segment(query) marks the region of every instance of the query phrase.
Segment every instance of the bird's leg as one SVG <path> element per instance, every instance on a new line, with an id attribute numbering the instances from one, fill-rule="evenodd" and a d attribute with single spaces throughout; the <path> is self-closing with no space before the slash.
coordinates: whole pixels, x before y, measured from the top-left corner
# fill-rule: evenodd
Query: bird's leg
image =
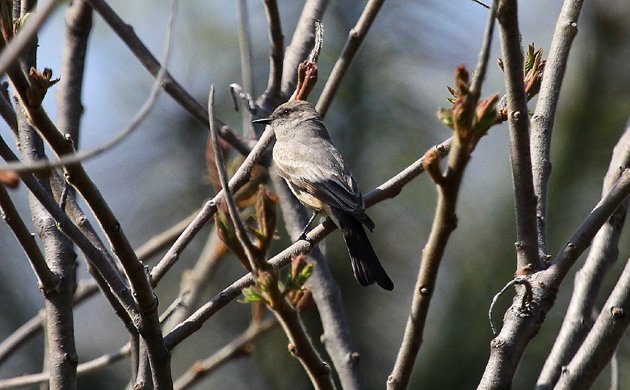
<path id="1" fill-rule="evenodd" d="M 308 221 L 306 225 L 300 234 L 299 238 L 298 236 L 298 241 L 301 240 L 305 240 L 309 241 L 309 240 L 306 234 L 310 226 L 319 213 L 315 211 L 314 211 L 312 215 Z"/>

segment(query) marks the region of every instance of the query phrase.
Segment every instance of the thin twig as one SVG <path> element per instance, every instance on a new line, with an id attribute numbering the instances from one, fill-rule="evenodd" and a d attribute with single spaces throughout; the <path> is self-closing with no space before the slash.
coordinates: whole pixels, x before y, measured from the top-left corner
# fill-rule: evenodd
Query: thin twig
<path id="1" fill-rule="evenodd" d="M 90 4 L 103 18 L 110 27 L 127 46 L 145 68 L 153 77 L 157 77 L 159 72 L 163 67 L 159 62 L 152 54 L 129 25 L 123 21 L 109 5 L 105 0 L 83 0 Z M 206 109 L 176 80 L 168 71 L 161 84 L 165 91 L 191 115 L 195 119 L 204 126 L 208 127 L 208 114 Z M 215 118 L 219 128 L 226 127 L 225 123 Z M 243 148 L 233 145 L 239 152 L 243 153 Z M 231 142 L 231 138 L 224 138 L 226 141 Z"/>
<path id="2" fill-rule="evenodd" d="M 111 140 L 95 148 L 88 150 L 76 152 L 60 158 L 56 161 L 47 161 L 49 160 L 25 163 L 10 163 L 0 167 L 0 171 L 11 171 L 21 173 L 30 173 L 42 171 L 48 171 L 52 169 L 78 163 L 89 159 L 99 155 L 111 149 L 120 143 L 130 135 L 144 122 L 155 106 L 162 90 L 162 84 L 167 74 L 167 66 L 171 56 L 172 51 L 173 33 L 173 19 L 170 19 L 167 31 L 166 43 L 162 62 L 164 66 L 158 73 L 148 97 L 139 110 L 134 116 L 129 124 L 122 130 Z M 71 139 L 73 138 L 70 134 L 66 135 Z"/>
<path id="3" fill-rule="evenodd" d="M 356 24 L 349 32 L 347 41 L 324 87 L 316 106 L 316 110 L 324 117 L 350 64 L 362 43 L 368 32 L 381 7 L 385 0 L 369 0 Z"/>
<path id="4" fill-rule="evenodd" d="M 536 106 L 531 121 L 531 145 L 532 167 L 534 188 L 537 199 L 536 211 L 537 215 L 537 233 L 540 258 L 546 259 L 548 255 L 546 231 L 548 182 L 551 172 L 550 152 L 553 126 L 559 96 L 568 61 L 569 54 L 573 40 L 577 33 L 577 22 L 584 0 L 565 0 L 557 22 L 545 68 Z"/>
<path id="5" fill-rule="evenodd" d="M 216 194 L 214 198 L 206 202 L 193 221 L 180 236 L 155 267 L 151 270 L 151 280 L 153 285 L 156 285 L 169 269 L 175 264 L 178 259 L 180 254 L 216 211 L 217 204 L 223 196 L 223 189 Z M 269 126 L 262 135 L 253 149 L 230 180 L 229 187 L 231 191 L 235 191 L 248 182 L 253 168 L 262 157 L 273 138 L 273 132 Z"/>
<path id="6" fill-rule="evenodd" d="M 274 319 L 268 319 L 257 325 L 252 325 L 244 332 L 222 348 L 204 360 L 195 362 L 190 369 L 174 382 L 174 388 L 177 390 L 184 390 L 189 388 L 210 374 L 215 370 L 224 364 L 240 356 L 245 356 L 249 354 L 249 350 L 248 346 L 259 337 L 272 330 L 278 326 L 278 322 Z"/>
<path id="7" fill-rule="evenodd" d="M 157 234 L 149 239 L 135 251 L 140 261 L 145 262 L 159 251 L 174 241 L 190 223 L 198 211 L 186 217 L 161 233 Z M 42 331 L 42 323 L 45 319 L 44 312 L 40 312 L 21 326 L 8 337 L 0 343 L 0 364 L 31 337 Z M 87 299 L 96 295 L 99 291 L 99 287 L 95 280 L 91 279 L 89 280 L 82 280 L 78 282 L 73 301 L 75 307 Z M 108 291 L 110 287 L 106 287 Z"/>
<path id="8" fill-rule="evenodd" d="M 516 275 L 524 275 L 532 273 L 543 268 L 543 264 L 538 256 L 538 243 L 536 221 L 536 196 L 534 191 L 532 173 L 532 165 L 530 153 L 529 124 L 528 112 L 524 81 L 524 62 L 521 45 L 521 39 L 518 26 L 517 5 L 516 1 L 510 0 L 500 0 L 498 10 L 497 17 L 500 27 L 500 32 L 508 108 L 508 121 L 510 136 L 510 158 L 512 166 L 516 215 L 516 230 L 517 240 L 516 244 L 517 264 Z"/>
<path id="9" fill-rule="evenodd" d="M 32 43 L 34 38 L 43 24 L 45 23 L 57 6 L 61 5 L 64 1 L 60 0 L 50 0 L 39 5 L 36 12 L 32 15 L 10 42 L 2 51 L 0 55 L 0 75 L 4 75 L 10 67 L 14 64 L 16 60 Z"/>
<path id="10" fill-rule="evenodd" d="M 251 31 L 249 25 L 249 17 L 246 0 L 237 0 L 239 32 L 239 41 L 241 72 L 241 82 L 244 88 L 245 93 L 253 95 L 254 91 L 252 58 L 251 37 Z M 252 113 L 248 110 L 242 110 L 241 114 L 242 116 L 243 136 L 248 136 L 254 134 L 252 122 Z"/>
<path id="11" fill-rule="evenodd" d="M 82 363 L 77 366 L 77 374 L 80 375 L 88 373 L 115 363 L 129 356 L 130 350 L 129 344 L 126 344 L 117 351 L 112 353 L 106 354 L 87 362 Z M 9 389 L 22 387 L 44 383 L 50 381 L 50 374 L 46 372 L 28 375 L 0 380 L 0 389 Z"/>
<path id="12" fill-rule="evenodd" d="M 218 140 L 218 136 L 214 122 L 214 85 L 212 85 L 209 94 L 208 107 L 210 131 L 211 139 L 214 151 L 215 161 L 220 181 L 223 191 L 223 196 L 222 201 L 226 202 L 231 220 L 235 228 L 235 232 L 238 240 L 241 244 L 246 255 L 249 261 L 252 272 L 256 275 L 259 268 L 264 266 L 259 260 L 258 256 L 255 256 L 252 244 L 248 237 L 243 223 L 239 215 L 229 184 L 220 146 Z"/>
<path id="13" fill-rule="evenodd" d="M 532 301 L 533 297 L 532 288 L 530 283 L 524 277 L 520 277 L 510 281 L 494 296 L 490 305 L 488 313 L 488 317 L 493 335 L 497 335 L 497 332 L 494 323 L 492 319 L 492 314 L 494 306 L 498 300 L 501 295 L 502 295 L 511 287 L 518 284 L 526 286 L 526 292 L 523 296 L 523 302 L 522 309 L 526 309 L 527 303 Z M 527 311 L 523 310 L 524 314 Z"/>
<path id="14" fill-rule="evenodd" d="M 164 326 L 164 329 L 169 330 L 189 316 L 200 304 L 205 291 L 210 282 L 210 278 L 214 275 L 214 271 L 221 261 L 229 251 L 226 245 L 221 241 L 216 232 L 213 228 L 200 255 L 193 268 L 183 272 L 180 284 L 180 290 L 177 299 L 179 304 Z"/>
<path id="15" fill-rule="evenodd" d="M 288 302 L 288 298 L 281 294 L 276 275 L 275 280 L 268 282 L 267 288 L 270 299 L 268 305 L 282 326 L 289 340 L 289 350 L 300 362 L 310 378 L 313 385 L 316 389 L 332 389 L 333 387 L 330 370 L 318 354 L 306 332 L 296 309 Z M 230 217 L 235 229 L 236 236 L 247 257 L 254 278 L 263 277 L 262 272 L 270 272 L 270 267 L 265 260 L 262 253 L 254 251 L 254 247 L 248 237 L 229 187 L 226 170 L 224 166 L 215 126 L 213 122 L 214 112 L 214 85 L 210 89 L 208 108 L 211 136 L 215 157 L 215 161 L 224 195 L 222 201 L 226 202 Z"/>

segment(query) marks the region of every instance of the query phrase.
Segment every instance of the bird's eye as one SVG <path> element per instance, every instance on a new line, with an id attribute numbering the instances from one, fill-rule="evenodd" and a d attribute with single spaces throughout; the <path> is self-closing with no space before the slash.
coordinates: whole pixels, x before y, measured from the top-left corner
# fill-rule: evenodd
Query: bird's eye
<path id="1" fill-rule="evenodd" d="M 281 116 L 287 116 L 289 113 L 289 109 L 283 109 L 280 113 Z"/>

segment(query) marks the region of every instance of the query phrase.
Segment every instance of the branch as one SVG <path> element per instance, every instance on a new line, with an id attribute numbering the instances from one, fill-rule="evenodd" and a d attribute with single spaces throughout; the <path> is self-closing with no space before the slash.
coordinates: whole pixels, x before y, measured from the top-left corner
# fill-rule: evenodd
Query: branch
<path id="1" fill-rule="evenodd" d="M 84 76 L 85 58 L 88 39 L 92 25 L 92 8 L 83 0 L 77 0 L 70 4 L 66 13 L 66 28 L 61 63 L 61 78 L 57 90 L 57 119 L 59 128 L 63 129 L 69 134 L 77 148 L 79 144 L 79 134 L 80 122 L 83 111 L 83 107 L 81 99 Z"/>
<path id="2" fill-rule="evenodd" d="M 120 143 L 135 131 L 145 120 L 154 108 L 162 89 L 162 84 L 167 74 L 167 66 L 171 56 L 172 48 L 174 19 L 171 17 L 168 23 L 166 35 L 166 42 L 162 62 L 164 66 L 158 73 L 148 97 L 130 123 L 111 140 L 99 146 L 89 150 L 71 153 L 67 156 L 59 158 L 57 161 L 51 161 L 45 160 L 26 163 L 10 163 L 4 166 L 0 166 L 0 171 L 11 171 L 21 173 L 28 173 L 42 171 L 48 171 L 52 169 L 78 163 L 97 156 L 111 149 Z M 66 138 L 75 147 L 74 141 L 78 135 L 78 130 L 76 127 L 74 131 L 67 133 Z M 67 103 L 68 109 L 80 103 L 80 99 L 78 102 Z M 79 118 L 73 118 L 73 124 L 78 125 Z M 77 93 L 80 98 L 80 91 L 70 91 L 71 94 Z M 65 99 L 70 99 L 66 95 Z M 67 104 L 62 104 L 65 108 Z M 66 123 L 65 120 L 60 123 Z M 71 95 L 75 97 L 78 95 Z"/>
<path id="3" fill-rule="evenodd" d="M 297 65 L 307 58 L 313 46 L 314 38 L 313 27 L 317 21 L 321 20 L 328 4 L 329 0 L 307 0 L 297 24 L 291 43 L 286 49 L 284 59 L 282 70 L 281 99 L 282 101 L 286 100 L 294 92 L 297 79 Z"/>
<path id="4" fill-rule="evenodd" d="M 544 260 L 549 256 L 547 246 L 546 228 L 548 183 L 551 172 L 550 151 L 553 125 L 559 96 L 571 46 L 574 38 L 577 33 L 577 23 L 583 0 L 565 0 L 557 22 L 545 68 L 538 99 L 534 113 L 531 119 L 531 148 L 533 181 L 535 193 L 537 200 L 536 210 L 537 216 L 537 229 L 539 252 L 539 257 Z"/>
<path id="5" fill-rule="evenodd" d="M 123 21 L 109 5 L 105 0 L 84 0 L 92 6 L 101 16 L 110 27 L 127 46 L 138 60 L 155 79 L 163 67 L 147 48 L 134 31 L 132 27 Z M 176 79 L 167 71 L 161 84 L 165 91 L 195 119 L 204 126 L 208 126 L 208 111 L 188 93 Z M 225 123 L 216 119 L 218 128 L 227 127 Z M 242 149 L 237 145 L 233 145 L 238 151 L 242 153 Z M 228 143 L 233 140 L 229 138 L 224 138 Z M 228 130 L 220 132 L 222 134 Z"/>
<path id="6" fill-rule="evenodd" d="M 249 262 L 252 275 L 256 280 L 257 285 L 268 294 L 269 299 L 266 303 L 279 321 L 289 340 L 289 350 L 300 362 L 310 378 L 313 385 L 316 389 L 333 389 L 333 384 L 329 368 L 323 361 L 315 349 L 303 326 L 297 311 L 280 291 L 277 275 L 264 259 L 264 253 L 259 251 L 255 253 L 253 246 L 247 235 L 244 225 L 240 217 L 230 190 L 227 175 L 221 154 L 221 150 L 213 121 L 214 113 L 214 85 L 210 90 L 208 109 L 210 118 L 211 138 L 214 150 L 215 162 L 218 172 L 221 185 L 224 191 L 223 201 L 226 202 L 230 217 L 234 226 L 236 236 Z"/>
<path id="7" fill-rule="evenodd" d="M 12 230 L 25 253 L 39 281 L 39 287 L 44 296 L 58 288 L 61 281 L 59 276 L 55 275 L 50 269 L 33 236 L 20 216 L 11 199 L 4 185 L 0 185 L 0 211 L 2 214 L 2 218 Z"/>
<path id="8" fill-rule="evenodd" d="M 521 309 L 522 291 L 515 296 L 512 307 L 506 312 L 502 329 L 499 335 L 492 340 L 490 357 L 483 376 L 479 385 L 479 389 L 500 389 L 510 386 L 515 370 L 528 343 L 535 336 L 552 306 L 561 283 L 576 260 L 588 246 L 595 235 L 601 227 L 630 193 L 630 169 L 624 169 L 619 179 L 608 193 L 603 197 L 595 208 L 574 233 L 556 257 L 548 269 L 534 274 L 527 277 L 533 290 L 534 298 L 524 314 Z"/>
<path id="9" fill-rule="evenodd" d="M 276 0 L 264 0 L 267 23 L 269 28 L 270 54 L 269 75 L 265 95 L 271 96 L 279 102 L 280 96 L 280 89 L 282 80 L 284 53 L 284 38 L 281 25 L 280 17 Z"/>
<path id="10" fill-rule="evenodd" d="M 14 65 L 19 56 L 33 43 L 33 40 L 41 27 L 56 8 L 64 2 L 61 0 L 50 0 L 39 5 L 36 12 L 31 15 L 25 24 L 2 51 L 0 55 L 0 75 L 4 75 L 8 71 L 10 67 Z"/>
<path id="11" fill-rule="evenodd" d="M 239 34 L 240 63 L 241 65 L 241 82 L 246 93 L 254 95 L 251 39 L 251 31 L 249 27 L 249 17 L 246 0 L 238 0 L 237 3 L 238 14 Z M 241 110 L 243 135 L 253 134 L 252 115 L 248 109 Z"/>
<path id="12" fill-rule="evenodd" d="M 21 326 L 8 337 L 0 344 L 0 365 L 12 353 L 31 337 L 42 330 L 42 324 L 45 320 L 44 311 L 40 312 Z M 175 240 L 188 225 L 197 211 L 164 231 L 152 237 L 137 249 L 137 254 L 140 261 L 145 262 L 168 244 Z M 94 280 L 82 280 L 78 282 L 73 301 L 75 307 L 87 299 L 92 297 L 99 292 L 99 284 Z M 82 215 L 77 218 L 70 209 L 69 214 L 73 219 L 86 218 Z M 109 287 L 106 285 L 105 291 L 109 291 Z M 107 253 L 104 249 L 102 253 Z"/>
<path id="13" fill-rule="evenodd" d="M 169 317 L 163 328 L 169 330 L 189 316 L 200 304 L 205 290 L 214 274 L 215 269 L 228 252 L 228 248 L 219 238 L 213 228 L 200 255 L 193 268 L 184 271 L 181 278 L 179 294 L 175 300 L 178 304 Z"/>
<path id="14" fill-rule="evenodd" d="M 190 369 L 183 374 L 174 384 L 175 390 L 183 390 L 191 387 L 220 367 L 231 360 L 239 357 L 248 355 L 252 349 L 251 343 L 261 336 L 277 327 L 279 323 L 274 319 L 269 319 L 257 325 L 252 325 L 244 332 L 211 356 L 204 360 L 195 362 Z"/>
<path id="15" fill-rule="evenodd" d="M 497 12 L 497 19 L 500 25 L 500 31 L 508 107 L 508 122 L 510 133 L 510 151 L 515 200 L 517 240 L 516 244 L 517 264 L 516 276 L 525 275 L 544 268 L 538 256 L 538 247 L 536 221 L 536 199 L 533 186 L 531 157 L 530 152 L 528 109 L 524 83 L 524 65 L 518 25 L 517 4 L 515 0 L 499 0 Z"/>
<path id="16" fill-rule="evenodd" d="M 551 388 L 557 381 L 561 374 L 562 367 L 567 365 L 584 340 L 593 323 L 594 297 L 597 297 L 604 277 L 610 266 L 616 262 L 619 252 L 618 245 L 622 228 L 625 222 L 628 200 L 626 200 L 615 212 L 599 231 L 592 242 L 590 251 L 583 267 L 576 273 L 573 293 L 561 328 L 551 351 L 542 369 L 536 385 L 541 388 Z M 620 167 L 630 166 L 630 122 L 615 148 L 604 182 L 603 194 L 608 192 L 620 175 Z"/>
<path id="17" fill-rule="evenodd" d="M 115 363 L 129 356 L 130 350 L 129 344 L 126 344 L 117 351 L 109 354 L 104 355 L 87 362 L 79 364 L 77 368 L 77 374 L 80 375 L 88 373 Z M 39 374 L 24 375 L 24 376 L 0 380 L 0 390 L 23 387 L 31 385 L 41 384 L 49 381 L 51 377 L 48 372 L 37 373 Z"/>
<path id="18" fill-rule="evenodd" d="M 44 367 L 49 370 L 51 377 L 48 385 L 52 388 L 76 388 L 76 368 L 78 359 L 76 350 L 72 304 L 72 297 L 76 284 L 76 255 L 71 241 L 60 230 L 55 220 L 35 197 L 30 195 L 29 202 L 33 225 L 42 244 L 46 262 L 49 270 L 58 279 L 54 288 L 46 292 L 44 299 L 44 307 L 47 323 L 45 330 Z M 23 159 L 27 162 L 46 158 L 42 139 L 28 122 L 24 109 L 25 102 L 16 101 L 18 133 L 18 147 Z M 37 52 L 37 36 L 34 35 L 28 45 L 24 47 L 24 52 L 17 57 L 16 62 L 20 66 L 10 70 L 13 74 L 21 72 L 21 68 L 32 69 L 36 66 Z M 14 26 L 27 17 L 27 13 L 34 11 L 35 2 L 23 2 L 19 11 L 14 13 Z M 35 180 L 40 184 L 43 191 L 51 196 L 53 192 L 47 177 L 36 177 Z M 3 25 L 7 19 L 3 19 Z"/>
<path id="19" fill-rule="evenodd" d="M 333 68 L 320 96 L 315 109 L 324 117 L 350 64 L 367 34 L 382 5 L 385 0 L 369 0 L 365 7 L 355 26 L 348 32 L 348 38 L 342 51 Z"/>
<path id="20" fill-rule="evenodd" d="M 628 261 L 618 281 L 602 309 L 593 327 L 586 337 L 583 343 L 569 364 L 565 366 L 558 382 L 554 388 L 559 390 L 570 389 L 586 389 L 590 387 L 601 372 L 611 359 L 615 352 L 630 323 L 630 317 L 628 313 L 630 309 L 630 261 Z"/>
<path id="21" fill-rule="evenodd" d="M 168 349 L 171 350 L 189 336 L 201 328 L 202 324 L 228 303 L 238 297 L 242 289 L 253 284 L 253 280 L 249 273 L 231 284 L 210 300 L 167 334 L 164 339 Z M 422 157 L 388 181 L 375 189 L 365 194 L 364 199 L 367 208 L 386 199 L 394 197 L 401 192 L 402 188 L 414 178 L 423 172 L 422 163 Z M 277 268 L 281 268 L 289 264 L 293 255 L 305 254 L 314 249 L 316 244 L 337 228 L 328 217 L 324 222 L 312 229 L 308 234 L 309 240 L 312 244 L 305 240 L 300 240 L 294 243 L 267 261 Z M 440 145 L 449 144 L 448 140 Z M 266 130 L 265 134 L 270 134 Z"/>
<path id="22" fill-rule="evenodd" d="M 184 231 L 155 267 L 151 270 L 151 277 L 152 285 L 156 285 L 165 274 L 177 261 L 180 254 L 211 217 L 215 214 L 217 205 L 223 195 L 223 189 L 216 194 L 214 198 L 206 202 L 193 221 Z M 262 157 L 273 138 L 273 132 L 269 126 L 262 135 L 250 153 L 230 180 L 229 187 L 232 192 L 237 190 L 248 182 L 253 168 Z"/>

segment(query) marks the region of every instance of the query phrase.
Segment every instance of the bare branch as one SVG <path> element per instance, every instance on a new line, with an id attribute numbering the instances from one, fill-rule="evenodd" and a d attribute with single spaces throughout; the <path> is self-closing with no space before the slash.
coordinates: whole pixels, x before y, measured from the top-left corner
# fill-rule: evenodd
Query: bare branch
<path id="1" fill-rule="evenodd" d="M 26 254 L 29 261 L 39 281 L 39 287 L 44 295 L 46 295 L 59 287 L 60 277 L 54 274 L 47 265 L 46 261 L 33 236 L 26 226 L 15 207 L 4 185 L 0 185 L 0 211 L 2 218 L 12 230 L 18 241 Z"/>
<path id="2" fill-rule="evenodd" d="M 216 194 L 214 198 L 206 202 L 193 221 L 180 236 L 155 267 L 151 270 L 151 280 L 154 287 L 165 274 L 176 262 L 180 254 L 216 211 L 216 206 L 223 195 L 223 189 Z M 262 157 L 266 149 L 273 139 L 273 132 L 269 127 L 261 136 L 257 143 L 250 153 L 230 180 L 229 187 L 231 191 L 235 191 L 249 181 L 250 175 L 252 170 L 256 164 Z"/>
<path id="3" fill-rule="evenodd" d="M 202 324 L 228 303 L 238 297 L 242 289 L 253 284 L 253 280 L 249 273 L 239 279 L 223 290 L 168 333 L 164 339 L 168 349 L 171 350 L 189 336 L 201 328 Z M 305 254 L 314 249 L 316 244 L 337 228 L 328 218 L 324 222 L 312 229 L 308 234 L 311 244 L 305 240 L 299 240 L 267 261 L 275 267 L 281 268 L 289 264 L 292 256 L 300 254 Z M 365 194 L 364 199 L 367 208 L 384 200 L 392 197 L 401 192 L 402 187 L 409 183 L 411 179 L 422 173 L 424 169 L 418 168 L 418 160 L 404 170 L 396 176 L 397 180 L 390 180 L 377 188 Z M 385 197 L 381 194 L 393 194 Z M 267 130 L 264 134 L 270 134 Z M 413 172 L 409 172 L 413 166 Z M 442 145 L 447 144 L 446 140 Z M 259 142 L 263 141 L 262 137 Z"/>
<path id="4" fill-rule="evenodd" d="M 105 0 L 83 0 L 88 3 L 99 13 L 112 29 L 129 48 L 138 60 L 153 77 L 157 77 L 159 72 L 163 67 L 151 53 L 129 25 L 124 22 L 109 5 Z M 195 119 L 204 126 L 208 127 L 208 114 L 206 109 L 192 97 L 170 73 L 167 71 L 161 84 L 165 91 L 191 115 Z M 225 123 L 217 119 L 218 128 L 226 127 Z M 242 153 L 242 149 L 234 145 L 237 150 Z M 230 139 L 225 138 L 229 143 Z"/>
<path id="5" fill-rule="evenodd" d="M 491 12 L 487 25 L 475 75 L 472 85 L 468 85 L 468 74 L 462 66 L 456 70 L 456 82 L 458 86 L 455 95 L 456 99 L 453 110 L 453 118 L 455 134 L 451 143 L 447 169 L 442 177 L 439 172 L 439 156 L 445 151 L 437 148 L 426 153 L 423 162 L 434 164 L 433 176 L 438 192 L 438 198 L 434 220 L 428 240 L 422 251 L 422 257 L 412 300 L 410 312 L 402 342 L 392 371 L 387 380 L 387 390 L 407 388 L 422 341 L 424 328 L 432 296 L 435 289 L 438 271 L 445 249 L 451 234 L 457 226 L 456 205 L 462 179 L 471 154 L 482 135 L 474 126 L 482 84 L 489 57 L 489 49 L 493 34 L 494 13 Z M 494 1 L 492 11 L 497 6 Z M 435 175 L 440 175 L 439 180 Z"/>
<path id="6" fill-rule="evenodd" d="M 576 273 L 573 293 L 561 329 L 541 371 L 537 384 L 541 389 L 547 387 L 551 388 L 557 381 L 561 374 L 562 367 L 567 365 L 584 340 L 593 323 L 592 314 L 595 304 L 594 299 L 598 294 L 603 278 L 610 266 L 616 262 L 619 252 L 618 245 L 621 233 L 625 220 L 628 202 L 627 198 L 599 231 L 594 238 L 587 258 L 583 267 Z M 630 166 L 630 122 L 615 148 L 602 189 L 603 194 L 608 192 L 620 175 L 620 167 Z"/>
<path id="7" fill-rule="evenodd" d="M 630 317 L 628 313 L 630 309 L 630 261 L 628 261 L 618 281 L 601 311 L 592 329 L 569 364 L 565 367 L 554 389 L 562 390 L 590 388 L 594 381 L 613 356 L 630 323 Z"/>
<path id="8" fill-rule="evenodd" d="M 88 39 L 92 25 L 92 8 L 83 0 L 78 0 L 71 2 L 66 13 L 66 26 L 62 56 L 61 78 L 57 90 L 57 116 L 58 126 L 70 135 L 77 150 L 79 143 L 79 136 L 80 120 L 83 113 L 83 107 L 81 99 L 84 76 L 85 59 Z"/>
<path id="9" fill-rule="evenodd" d="M 369 0 L 365 7 L 355 26 L 349 31 L 346 43 L 323 89 L 316 106 L 316 110 L 324 117 L 350 64 L 367 34 L 383 3 L 385 0 Z"/>
<path id="10" fill-rule="evenodd" d="M 581 254 L 588 246 L 595 235 L 600 228 L 630 193 L 630 169 L 625 169 L 618 180 L 612 188 L 601 200 L 595 208 L 578 228 L 555 258 L 553 262 L 548 269 L 528 276 L 533 289 L 534 300 L 530 304 L 526 313 L 521 313 L 522 292 L 515 296 L 513 305 L 506 313 L 501 331 L 497 337 L 491 342 L 491 353 L 486 369 L 479 385 L 479 389 L 496 389 L 505 388 L 510 385 L 518 363 L 529 341 L 535 336 L 552 306 L 561 283 L 566 276 L 570 268 Z"/>
<path id="11" fill-rule="evenodd" d="M 276 0 L 264 0 L 267 23 L 269 28 L 270 52 L 270 56 L 269 75 L 265 94 L 279 99 L 280 89 L 282 78 L 284 54 L 284 37 L 282 31 L 281 23 Z"/>
<path id="12" fill-rule="evenodd" d="M 328 4 L 329 0 L 307 0 L 297 24 L 290 46 L 286 48 L 282 71 L 281 100 L 286 100 L 292 94 L 295 89 L 297 78 L 297 65 L 307 58 L 313 46 L 314 38 L 314 34 L 313 27 L 316 21 L 322 20 L 323 14 Z"/>
<path id="13" fill-rule="evenodd" d="M 64 2 L 60 0 L 50 0 L 39 5 L 37 12 L 33 14 L 25 24 L 10 42 L 2 51 L 0 55 L 0 75 L 5 74 L 9 68 L 14 65 L 16 60 L 32 43 L 34 38 L 41 27 L 52 13 L 56 7 Z"/>
<path id="14" fill-rule="evenodd" d="M 278 322 L 273 319 L 268 319 L 257 325 L 252 325 L 244 332 L 228 344 L 203 361 L 198 361 L 174 383 L 175 390 L 183 390 L 189 388 L 210 374 L 215 370 L 224 364 L 240 356 L 245 356 L 250 352 L 248 346 L 259 337 L 272 330 L 278 326 Z"/>
<path id="15" fill-rule="evenodd" d="M 565 0 L 557 22 L 545 68 L 538 99 L 534 113 L 531 119 L 531 151 L 534 189 L 537 200 L 536 210 L 537 216 L 537 229 L 539 252 L 540 259 L 548 258 L 546 231 L 547 205 L 547 195 L 548 183 L 551 172 L 550 151 L 553 125 L 559 96 L 572 42 L 577 33 L 577 23 L 583 2 L 583 0 Z"/>
<path id="16" fill-rule="evenodd" d="M 518 25 L 517 4 L 515 0 L 500 0 L 498 4 L 497 18 L 500 25 L 500 32 L 508 106 L 508 123 L 510 131 L 510 151 L 514 189 L 516 214 L 517 240 L 516 244 L 517 264 L 516 276 L 525 275 L 542 269 L 543 265 L 538 256 L 538 245 L 536 225 L 536 199 L 533 186 L 531 157 L 530 152 L 528 109 L 524 83 L 524 65 Z"/>
<path id="17" fill-rule="evenodd" d="M 222 201 L 226 202 L 232 222 L 234 225 L 236 235 L 250 263 L 251 271 L 256 275 L 260 267 L 265 267 L 264 259 L 260 259 L 253 252 L 252 244 L 248 237 L 243 223 L 239 216 L 238 210 L 234 201 L 229 185 L 226 169 L 224 165 L 220 146 L 218 141 L 218 137 L 216 129 L 214 125 L 214 84 L 210 89 L 208 104 L 210 131 L 211 139 L 214 151 L 215 161 L 219 178 L 223 191 L 223 196 Z"/>
<path id="18" fill-rule="evenodd" d="M 82 374 L 88 373 L 115 363 L 129 356 L 130 350 L 129 344 L 127 344 L 115 352 L 104 355 L 90 361 L 78 365 L 77 370 L 77 374 L 81 375 Z M 18 377 L 0 380 L 0 389 L 9 389 L 22 387 L 44 383 L 50 381 L 50 374 L 46 372 L 37 374 L 27 375 Z"/>

